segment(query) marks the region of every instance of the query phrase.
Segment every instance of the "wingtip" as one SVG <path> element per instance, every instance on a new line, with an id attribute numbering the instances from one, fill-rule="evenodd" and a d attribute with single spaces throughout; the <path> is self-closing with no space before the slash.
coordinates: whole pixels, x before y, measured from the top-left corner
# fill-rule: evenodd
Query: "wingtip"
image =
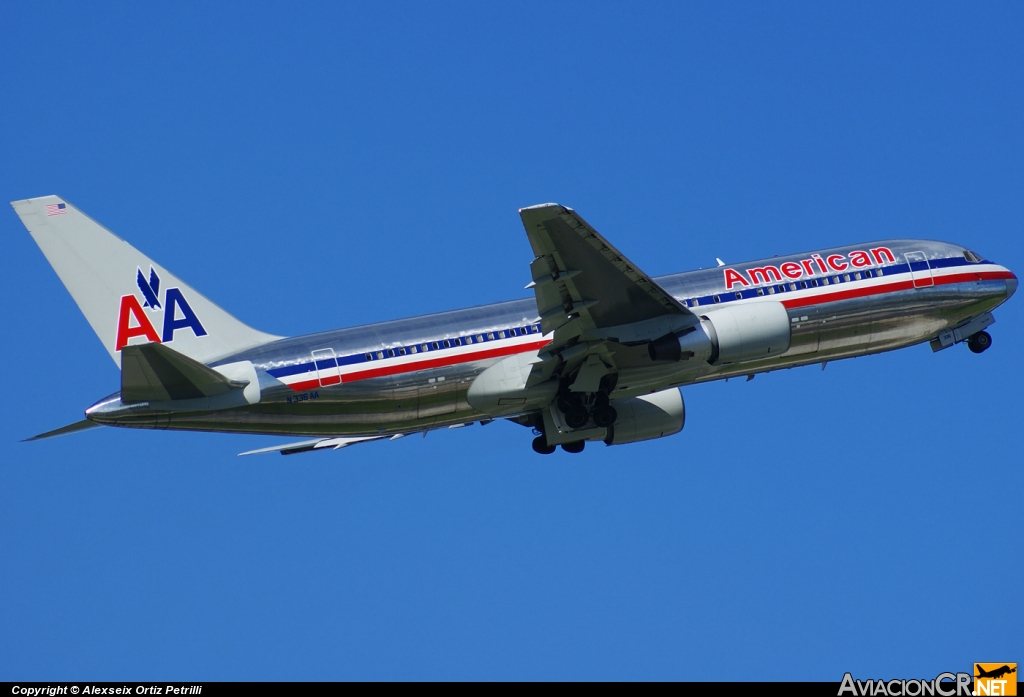
<path id="1" fill-rule="evenodd" d="M 519 213 L 524 213 L 522 212 L 539 209 L 554 208 L 552 207 L 559 208 L 563 207 L 560 204 L 552 202 L 547 203 L 539 204 L 522 208 L 519 209 Z"/>
<path id="2" fill-rule="evenodd" d="M 21 440 L 20 442 L 27 442 L 36 441 L 69 434 L 101 427 L 103 425 L 92 421 L 87 418 L 60 428 Z"/>

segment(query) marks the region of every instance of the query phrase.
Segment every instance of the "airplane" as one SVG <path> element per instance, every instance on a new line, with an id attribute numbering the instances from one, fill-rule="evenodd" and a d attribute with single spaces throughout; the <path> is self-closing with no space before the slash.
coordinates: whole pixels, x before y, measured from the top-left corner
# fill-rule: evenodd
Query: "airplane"
<path id="1" fill-rule="evenodd" d="M 619 445 L 674 435 L 683 429 L 686 411 L 679 387 L 731 378 L 873 354 L 928 342 L 935 352 L 963 342 L 976 354 L 991 347 L 992 311 L 1012 296 L 1019 284 L 1014 273 L 960 245 L 919 239 L 891 239 L 715 267 L 653 278 L 644 273 L 572 209 L 551 202 L 519 210 L 533 255 L 529 298 L 294 337 L 275 336 L 247 326 L 59 196 L 12 201 L 14 209 L 122 372 L 120 390 L 86 408 L 84 420 L 27 440 L 36 440 L 102 426 L 302 436 L 310 439 L 239 454 L 274 452 L 289 455 L 503 419 L 534 429 L 533 451 L 580 453 L 588 441 Z"/>
<path id="2" fill-rule="evenodd" d="M 990 678 L 997 679 L 1009 674 L 1016 672 L 1016 667 L 1011 667 L 1005 664 L 998 668 L 988 671 L 981 668 L 979 664 L 976 664 L 976 678 Z"/>

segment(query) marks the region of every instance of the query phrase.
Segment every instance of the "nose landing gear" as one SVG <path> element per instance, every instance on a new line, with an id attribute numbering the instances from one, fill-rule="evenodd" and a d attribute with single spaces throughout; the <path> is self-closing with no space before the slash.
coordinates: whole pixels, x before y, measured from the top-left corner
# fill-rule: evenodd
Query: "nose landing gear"
<path id="1" fill-rule="evenodd" d="M 967 341 L 969 350 L 977 354 L 983 353 L 985 351 L 992 345 L 992 337 L 986 331 L 981 331 L 969 337 Z"/>

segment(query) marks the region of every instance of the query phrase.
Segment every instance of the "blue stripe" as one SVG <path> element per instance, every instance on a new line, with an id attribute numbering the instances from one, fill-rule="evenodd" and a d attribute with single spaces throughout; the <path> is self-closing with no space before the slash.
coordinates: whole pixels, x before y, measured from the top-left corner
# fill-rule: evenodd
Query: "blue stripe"
<path id="1" fill-rule="evenodd" d="M 472 334 L 472 343 L 467 343 L 467 337 L 454 337 L 447 339 L 432 340 L 400 347 L 393 347 L 386 349 L 376 349 L 369 352 L 339 356 L 336 359 L 337 366 L 343 366 L 372 362 L 379 360 L 375 355 L 379 352 L 384 353 L 384 359 L 403 356 L 424 354 L 438 350 L 463 346 L 469 346 L 521 336 L 540 336 L 540 324 L 533 324 Z M 334 367 L 335 359 L 324 359 L 314 362 L 310 361 L 271 369 L 267 371 L 272 377 L 281 378 Z M 414 345 L 418 351 L 414 354 L 411 350 Z M 433 346 L 434 342 L 438 344 L 437 350 Z M 479 341 L 478 336 L 482 337 Z M 448 346 L 443 345 L 447 342 Z"/>
<path id="2" fill-rule="evenodd" d="M 908 264 L 904 263 L 880 267 L 868 267 L 860 269 L 848 269 L 839 274 L 834 272 L 821 276 L 806 277 L 796 281 L 788 279 L 782 283 L 763 284 L 757 287 L 741 290 L 723 291 L 717 294 L 719 300 L 715 302 L 715 293 L 684 300 L 684 304 L 691 307 L 704 307 L 744 299 L 769 296 L 758 296 L 758 287 L 764 290 L 770 285 L 776 289 L 775 295 L 784 295 L 791 291 L 788 284 L 795 283 L 798 290 L 814 287 L 811 282 L 817 283 L 823 278 L 829 278 L 830 282 L 827 287 L 849 283 L 842 280 L 842 275 L 870 271 L 873 276 L 887 276 L 907 273 L 910 269 Z M 521 336 L 527 334 L 540 335 L 540 324 L 490 331 L 494 339 L 488 339 L 485 332 L 473 333 L 473 344 L 467 344 L 464 337 L 435 340 L 439 345 L 438 349 L 433 349 L 434 340 L 387 349 L 375 349 L 369 352 L 339 356 L 335 360 L 339 367 L 376 361 L 377 352 L 383 352 L 385 360 L 391 357 L 387 352 L 394 351 L 394 357 L 401 356 L 400 349 L 405 349 L 405 355 L 416 355 L 444 349 L 443 341 L 463 346 L 500 340 L 496 335 L 503 331 L 511 339 L 513 329 L 517 330 L 516 335 Z M 333 367 L 334 361 L 327 359 L 315 362 L 310 361 L 267 370 L 269 374 L 277 378 L 312 372 L 318 368 L 323 369 Z M 961 256 L 929 260 L 928 264 L 933 269 L 975 265 Z M 917 262 L 914 270 L 925 270 L 925 262 Z M 410 353 L 413 346 L 417 346 L 417 354 Z M 484 336 L 482 341 L 475 340 L 478 335 Z M 697 301 L 699 305 L 693 306 L 693 300 Z M 979 263 L 992 264 L 987 260 Z M 535 327 L 536 331 L 531 332 L 530 327 Z M 426 352 L 420 348 L 427 345 Z"/>
<path id="3" fill-rule="evenodd" d="M 273 368 L 267 371 L 271 375 L 278 378 L 298 374 L 309 372 L 313 370 L 314 366 L 312 362 L 297 364 L 277 368 Z"/>

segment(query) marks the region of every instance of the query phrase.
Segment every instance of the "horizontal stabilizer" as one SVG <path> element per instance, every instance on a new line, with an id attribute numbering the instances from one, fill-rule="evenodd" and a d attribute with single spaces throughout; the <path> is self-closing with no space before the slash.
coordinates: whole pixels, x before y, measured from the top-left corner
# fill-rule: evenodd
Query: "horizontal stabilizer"
<path id="1" fill-rule="evenodd" d="M 311 440 L 270 447 L 239 453 L 239 456 L 243 456 L 273 452 L 280 452 L 283 456 L 324 449 L 340 449 L 356 443 L 377 440 L 386 436 L 368 436 L 366 437 L 341 437 Z"/>
<path id="2" fill-rule="evenodd" d="M 162 344 L 151 343 L 135 346 L 127 346 L 122 349 L 121 396 L 123 402 L 179 400 L 219 396 L 244 387 L 249 383 L 231 380 L 220 373 Z"/>
<path id="3" fill-rule="evenodd" d="M 25 439 L 21 442 L 35 441 L 91 429 L 103 425 L 86 419 L 63 427 Z"/>

